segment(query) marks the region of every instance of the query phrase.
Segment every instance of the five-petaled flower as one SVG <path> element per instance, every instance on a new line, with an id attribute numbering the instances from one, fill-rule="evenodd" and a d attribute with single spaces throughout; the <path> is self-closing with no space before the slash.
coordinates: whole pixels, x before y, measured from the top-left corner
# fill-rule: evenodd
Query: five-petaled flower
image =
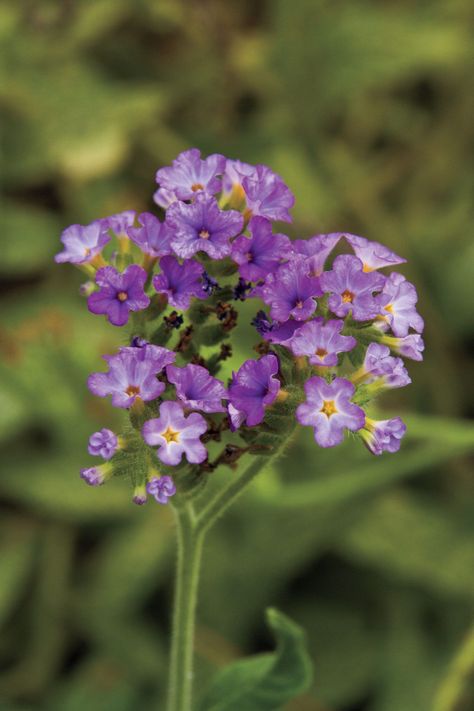
<path id="1" fill-rule="evenodd" d="M 123 273 L 118 272 L 114 267 L 110 266 L 103 267 L 97 271 L 96 280 L 99 290 L 92 293 L 88 298 L 88 308 L 92 313 L 106 315 L 110 323 L 116 326 L 124 326 L 128 321 L 130 311 L 138 311 L 148 308 L 151 299 L 145 294 L 144 287 L 147 277 L 146 271 L 136 264 L 128 265 Z"/>
<path id="2" fill-rule="evenodd" d="M 207 421 L 198 413 L 191 413 L 186 418 L 182 407 L 178 402 L 166 401 L 159 407 L 159 417 L 148 420 L 143 426 L 142 433 L 145 441 L 149 446 L 158 447 L 157 457 L 164 463 L 173 466 L 179 464 L 184 454 L 188 462 L 196 464 L 202 463 L 207 457 L 207 450 L 199 439 L 207 431 Z"/>

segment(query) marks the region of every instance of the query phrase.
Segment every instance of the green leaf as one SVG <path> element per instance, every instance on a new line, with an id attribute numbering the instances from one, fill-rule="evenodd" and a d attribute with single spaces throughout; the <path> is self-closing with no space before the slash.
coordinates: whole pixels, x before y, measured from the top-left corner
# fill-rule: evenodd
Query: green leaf
<path id="1" fill-rule="evenodd" d="M 257 655 L 249 659 L 239 660 L 218 673 L 199 706 L 200 711 L 265 711 L 273 711 L 306 690 L 311 682 L 311 663 L 306 650 L 305 637 L 303 630 L 279 611 L 269 608 L 266 613 L 268 624 L 276 636 L 277 646 L 275 652 Z"/>

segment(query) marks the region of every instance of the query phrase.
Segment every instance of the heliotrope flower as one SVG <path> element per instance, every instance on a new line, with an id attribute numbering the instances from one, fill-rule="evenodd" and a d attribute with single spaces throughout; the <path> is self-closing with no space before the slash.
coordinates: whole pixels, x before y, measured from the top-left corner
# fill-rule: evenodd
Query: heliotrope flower
<path id="1" fill-rule="evenodd" d="M 157 292 L 166 294 L 169 304 L 178 309 L 185 310 L 189 308 L 191 298 L 206 299 L 207 295 L 205 291 L 202 278 L 204 271 L 204 267 L 194 259 L 184 260 L 182 264 L 173 256 L 165 256 L 160 261 L 160 265 L 161 273 L 157 275 L 153 278 L 153 285 Z"/>
<path id="2" fill-rule="evenodd" d="M 137 217 L 140 227 L 128 227 L 127 233 L 131 240 L 140 247 L 143 252 L 155 258 L 170 254 L 172 253 L 171 242 L 172 232 L 167 224 L 160 221 L 157 217 L 150 213 L 144 212 Z"/>
<path id="3" fill-rule="evenodd" d="M 104 428 L 99 431 L 92 434 L 89 439 L 88 450 L 89 454 L 96 456 L 101 456 L 103 459 L 108 460 L 112 458 L 119 448 L 119 441 L 117 435 L 109 429 Z"/>
<path id="4" fill-rule="evenodd" d="M 239 266 L 239 272 L 242 278 L 251 281 L 256 281 L 264 278 L 278 267 L 283 258 L 287 258 L 291 250 L 291 244 L 289 238 L 282 234 L 272 234 L 272 223 L 264 217 L 253 217 L 250 221 L 248 227 L 251 237 L 240 236 L 233 242 L 232 247 L 231 257 Z"/>
<path id="5" fill-rule="evenodd" d="M 157 455 L 163 463 L 174 466 L 180 463 L 183 453 L 189 462 L 197 464 L 203 462 L 207 457 L 207 450 L 200 440 L 200 436 L 206 432 L 207 428 L 206 420 L 198 413 L 192 413 L 185 418 L 183 408 L 178 402 L 166 401 L 160 405 L 158 418 L 151 419 L 144 424 L 142 431 L 145 442 L 150 446 L 155 446 L 159 447 Z"/>
<path id="6" fill-rule="evenodd" d="M 365 414 L 363 410 L 350 401 L 355 391 L 354 385 L 349 381 L 339 377 L 335 378 L 330 384 L 323 378 L 314 375 L 305 384 L 306 401 L 298 406 L 296 413 L 296 417 L 300 424 L 313 427 L 315 441 L 322 447 L 326 448 L 340 444 L 343 440 L 345 428 L 354 432 L 361 429 L 365 422 Z"/>
<path id="7" fill-rule="evenodd" d="M 107 315 L 109 322 L 116 326 L 122 326 L 128 322 L 129 312 L 142 310 L 149 306 L 150 300 L 144 291 L 144 285 L 147 278 L 147 272 L 137 265 L 131 264 L 122 274 L 113 267 L 109 266 L 99 269 L 96 274 L 96 282 L 99 287 L 99 291 L 92 293 L 88 298 L 88 309 L 95 314 L 103 314 Z"/>
<path id="8" fill-rule="evenodd" d="M 384 245 L 374 241 L 370 241 L 363 237 L 348 233 L 343 233 L 346 240 L 352 248 L 355 254 L 361 261 L 363 265 L 363 270 L 366 272 L 385 267 L 393 266 L 397 264 L 405 263 L 407 260 L 399 256 Z"/>
<path id="9" fill-rule="evenodd" d="M 325 366 L 336 366 L 338 362 L 338 354 L 352 350 L 357 344 L 356 338 L 340 335 L 345 322 L 338 320 L 329 320 L 325 324 L 323 318 L 317 318 L 302 325 L 290 342 L 290 346 L 293 353 L 298 356 L 309 356 L 309 361 L 312 365 Z"/>
<path id="10" fill-rule="evenodd" d="M 159 477 L 155 476 L 146 484 L 146 492 L 155 498 L 157 502 L 163 505 L 167 504 L 170 497 L 176 494 L 176 487 L 171 476 L 167 475 L 164 475 Z"/>
<path id="11" fill-rule="evenodd" d="M 292 247 L 295 252 L 308 258 L 308 272 L 310 276 L 318 276 L 323 272 L 325 263 L 329 255 L 336 246 L 344 233 L 335 232 L 337 233 L 319 234 L 307 239 L 300 239 L 292 241 Z"/>
<path id="12" fill-rule="evenodd" d="M 320 277 L 321 288 L 326 292 L 330 292 L 328 303 L 330 310 L 338 316 L 344 318 L 350 311 L 354 320 L 370 320 L 376 317 L 380 310 L 380 301 L 374 298 L 374 292 L 379 291 L 383 288 L 386 279 L 384 275 L 377 272 L 367 273 L 363 271 L 363 265 L 360 259 L 351 255 L 343 255 L 336 257 L 331 271 L 325 272 Z"/>
<path id="13" fill-rule="evenodd" d="M 381 293 L 382 315 L 384 319 L 389 325 L 395 336 L 400 337 L 404 337 L 408 335 L 410 328 L 420 333 L 424 330 L 424 322 L 422 318 L 418 313 L 416 309 L 416 305 L 418 298 L 414 285 L 407 281 L 403 275 L 394 272 L 389 275 Z"/>
<path id="14" fill-rule="evenodd" d="M 88 468 L 84 468 L 80 470 L 80 477 L 90 486 L 99 486 L 105 483 L 111 476 L 113 471 L 111 464 L 106 463 L 101 465 Z"/>
<path id="15" fill-rule="evenodd" d="M 256 171 L 256 167 L 239 160 L 227 159 L 224 173 L 222 179 L 222 190 L 224 194 L 227 194 L 238 191 L 245 198 L 245 194 L 242 186 L 242 182 L 245 177 L 251 177 L 255 175 Z"/>
<path id="16" fill-rule="evenodd" d="M 119 237 L 127 237 L 128 229 L 133 226 L 135 219 L 136 211 L 132 210 L 128 210 L 112 215 L 101 220 L 104 226 L 111 230 Z"/>
<path id="17" fill-rule="evenodd" d="M 276 376 L 279 369 L 278 359 L 274 354 L 268 354 L 257 360 L 247 360 L 233 376 L 229 391 L 230 414 L 233 427 L 239 426 L 244 420 L 249 427 L 257 425 L 265 418 L 265 408 L 274 402 L 280 389 L 280 382 Z"/>
<path id="18" fill-rule="evenodd" d="M 401 441 L 406 431 L 406 426 L 400 417 L 393 418 L 393 419 L 377 421 L 366 417 L 366 422 L 364 428 L 359 431 L 359 434 L 370 451 L 376 455 L 380 455 L 385 451 L 393 453 L 400 449 Z"/>
<path id="19" fill-rule="evenodd" d="M 392 357 L 388 346 L 377 343 L 370 343 L 367 349 L 363 365 L 359 372 L 355 374 L 355 380 L 365 380 L 369 382 L 376 380 L 380 380 L 384 387 L 395 388 L 402 387 L 412 382 L 401 358 Z M 352 379 L 354 382 L 354 375 Z"/>
<path id="20" fill-rule="evenodd" d="M 212 259 L 221 259 L 230 255 L 231 249 L 230 239 L 241 232 L 243 224 L 243 216 L 238 212 L 233 210 L 221 211 L 215 199 L 202 194 L 197 196 L 194 202 L 190 204 L 179 202 L 173 203 L 168 209 L 166 217 L 167 224 L 173 229 L 174 233 L 171 244 L 175 252 L 179 257 L 188 258 L 200 251 L 206 252 Z"/>
<path id="21" fill-rule="evenodd" d="M 211 196 L 221 191 L 221 176 L 225 170 L 226 160 L 224 156 L 217 154 L 210 155 L 206 159 L 202 159 L 199 149 L 193 148 L 183 152 L 173 161 L 172 166 L 162 168 L 156 172 L 156 181 L 161 188 L 173 192 L 181 200 L 189 200 L 195 197 L 196 193 L 205 192 Z"/>
<path id="22" fill-rule="evenodd" d="M 266 340 L 272 343 L 288 346 L 295 333 L 302 325 L 300 321 L 290 319 L 280 324 L 267 316 L 263 310 L 259 310 L 251 323 L 256 329 L 259 334 Z"/>
<path id="23" fill-rule="evenodd" d="M 201 410 L 205 412 L 224 412 L 225 408 L 222 404 L 222 400 L 227 398 L 227 392 L 223 383 L 215 377 L 211 376 L 206 368 L 198 365 L 189 364 L 182 368 L 171 365 L 167 367 L 166 372 L 169 382 L 175 386 L 178 397 L 186 408 Z"/>
<path id="24" fill-rule="evenodd" d="M 121 348 L 118 354 L 110 356 L 103 356 L 109 366 L 109 371 L 105 373 L 94 373 L 89 376 L 88 387 L 93 394 L 102 397 L 112 395 L 112 403 L 115 407 L 128 408 L 132 406 L 138 398 L 144 401 L 149 401 L 159 397 L 165 388 L 164 384 L 155 377 L 168 365 L 174 362 L 176 354 L 165 348 L 152 345 L 148 345 L 140 348 L 130 347 Z"/>
<path id="25" fill-rule="evenodd" d="M 271 316 L 278 321 L 285 322 L 291 317 L 298 321 L 304 321 L 312 315 L 316 307 L 315 297 L 322 295 L 319 278 L 308 276 L 308 264 L 303 257 L 298 257 L 279 267 L 277 271 L 268 276 L 263 286 L 256 289 L 256 294 L 260 296 L 264 302 L 271 306 Z"/>
<path id="26" fill-rule="evenodd" d="M 173 191 L 167 190 L 163 188 L 158 188 L 160 189 L 156 190 L 153 196 L 153 200 L 157 205 L 165 210 L 174 202 L 178 200 L 177 196 Z"/>
<path id="27" fill-rule="evenodd" d="M 266 166 L 262 165 L 256 165 L 253 173 L 242 178 L 242 186 L 245 192 L 247 208 L 250 214 L 265 217 L 272 220 L 280 220 L 288 222 L 293 221 L 288 211 L 294 204 L 294 196 L 279 175 L 275 173 Z"/>
<path id="28" fill-rule="evenodd" d="M 395 352 L 400 355 L 417 361 L 423 360 L 424 342 L 422 338 L 419 334 L 410 334 L 402 338 L 385 335 L 380 339 L 380 342 L 386 345 Z"/>
<path id="29" fill-rule="evenodd" d="M 62 263 L 69 262 L 75 264 L 84 264 L 90 262 L 98 255 L 100 255 L 105 245 L 110 242 L 111 238 L 107 231 L 107 226 L 103 225 L 100 219 L 88 225 L 84 226 L 76 224 L 71 225 L 62 232 L 61 238 L 64 248 L 62 252 L 56 254 L 55 259 L 56 263 Z"/>

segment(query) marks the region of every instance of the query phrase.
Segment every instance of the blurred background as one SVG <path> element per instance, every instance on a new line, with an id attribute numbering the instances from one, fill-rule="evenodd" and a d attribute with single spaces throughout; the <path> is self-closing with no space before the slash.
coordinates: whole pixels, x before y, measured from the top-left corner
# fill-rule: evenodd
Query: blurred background
<path id="1" fill-rule="evenodd" d="M 79 480 L 78 469 L 90 462 L 86 449 L 89 434 L 103 426 L 120 427 L 120 414 L 87 392 L 86 374 L 100 368 L 100 355 L 116 349 L 121 333 L 89 313 L 78 291 L 82 276 L 71 265 L 53 265 L 62 228 L 126 209 L 153 210 L 154 172 L 190 146 L 269 166 L 281 174 L 297 197 L 291 236 L 346 230 L 383 242 L 409 260 L 403 272 L 420 290 L 420 310 L 426 321 L 426 362 L 409 364 L 414 385 L 385 397 L 379 408 L 384 417 L 402 414 L 410 429 L 399 454 L 374 458 L 356 441 L 326 452 L 315 447 L 310 431 L 302 431 L 288 456 L 260 479 L 209 535 L 201 589 L 197 635 L 198 689 L 216 669 L 236 657 L 272 647 L 263 622 L 263 608 L 274 604 L 306 628 L 315 670 L 313 689 L 287 707 L 293 711 L 455 711 L 473 709 L 471 658 L 458 691 L 450 665 L 471 628 L 474 595 L 473 486 L 469 457 L 474 451 L 470 349 L 473 345 L 474 243 L 472 236 L 473 153 L 473 5 L 467 0 L 258 1 L 178 0 L 5 0 L 0 4 L 2 159 L 0 386 L 0 710 L 113 711 L 163 707 L 174 554 L 172 512 L 149 503 L 143 510 L 130 504 L 130 489 L 119 481 L 94 491 Z M 451 701 L 441 701 L 438 690 L 444 683 L 454 690 Z"/>

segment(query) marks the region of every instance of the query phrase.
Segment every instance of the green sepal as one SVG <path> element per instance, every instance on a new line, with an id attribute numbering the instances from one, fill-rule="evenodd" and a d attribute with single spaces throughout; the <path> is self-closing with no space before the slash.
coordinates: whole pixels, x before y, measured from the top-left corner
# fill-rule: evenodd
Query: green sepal
<path id="1" fill-rule="evenodd" d="M 246 659 L 239 660 L 218 672 L 198 706 L 198 711 L 274 711 L 281 708 L 288 702 L 309 688 L 312 678 L 312 666 L 307 649 L 304 631 L 288 617 L 275 609 L 271 608 L 266 610 L 266 620 L 276 639 L 276 650 L 270 653 L 258 654 Z"/>
<path id="2" fill-rule="evenodd" d="M 363 364 L 367 348 L 364 344 L 358 342 L 356 346 L 352 350 L 347 352 L 347 355 L 351 363 L 355 368 L 359 368 Z"/>

